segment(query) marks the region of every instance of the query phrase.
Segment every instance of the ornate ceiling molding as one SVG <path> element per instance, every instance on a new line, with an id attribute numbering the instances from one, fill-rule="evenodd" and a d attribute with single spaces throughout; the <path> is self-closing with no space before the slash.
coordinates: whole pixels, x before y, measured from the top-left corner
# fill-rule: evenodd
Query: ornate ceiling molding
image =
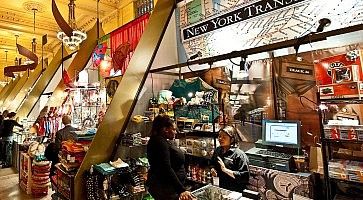
<path id="1" fill-rule="evenodd" d="M 39 2 L 33 1 L 26 1 L 28 2 L 24 2 L 23 5 L 22 5 L 25 10 L 32 13 L 34 12 L 33 9 L 36 9 L 36 12 L 39 13 L 44 13 L 46 8 L 47 7 Z"/>
<path id="2" fill-rule="evenodd" d="M 35 36 L 38 42 L 37 49 L 37 55 L 40 56 L 41 52 L 41 36 L 48 33 L 48 44 L 44 46 L 44 56 L 50 58 L 54 55 L 55 50 L 59 49 L 61 45 L 60 41 L 56 37 L 57 31 L 60 30 L 53 16 L 52 16 L 50 0 L 24 0 L 20 1 L 6 0 L 0 4 L 0 82 L 2 78 L 2 74 L 1 72 L 5 66 L 5 50 L 8 50 L 8 61 L 7 65 L 12 64 L 17 54 L 15 50 L 15 34 L 19 34 L 18 43 L 28 48 L 31 46 L 31 40 L 34 36 L 33 21 L 34 13 L 33 8 L 37 9 L 36 16 L 36 25 Z M 121 5 L 132 3 L 130 0 L 125 3 L 125 1 L 117 0 L 76 0 L 76 12 L 78 17 L 77 20 L 77 26 L 85 31 L 91 29 L 96 21 L 97 13 L 97 1 L 99 1 L 99 18 L 105 23 L 116 19 L 118 15 L 118 9 Z M 70 0 L 56 0 L 64 17 L 68 19 L 68 10 L 67 6 Z"/>
<path id="3" fill-rule="evenodd" d="M 101 18 L 101 22 L 105 24 L 109 23 L 109 22 L 118 17 L 118 10 L 116 10 L 114 11 L 105 17 L 106 18 Z"/>
<path id="4" fill-rule="evenodd" d="M 76 13 L 80 14 L 84 14 L 86 13 L 87 15 L 96 16 L 96 8 L 97 6 L 96 1 L 92 4 L 93 3 L 83 4 L 79 2 L 76 2 Z M 117 9 L 113 7 L 105 9 L 104 7 L 100 6 L 100 8 L 99 15 L 102 16 L 109 12 L 115 9 Z M 65 5 L 68 5 L 69 1 L 70 0 L 56 0 L 57 6 L 58 4 L 58 2 Z M 67 16 L 64 16 L 68 18 L 68 13 L 63 13 L 66 14 L 67 14 Z"/>
<path id="5" fill-rule="evenodd" d="M 100 0 L 101 5 L 99 6 L 104 6 L 106 5 L 112 7 L 114 9 L 116 9 L 120 3 L 122 1 L 118 0 Z M 96 1 L 98 0 L 93 0 Z"/>
<path id="6" fill-rule="evenodd" d="M 10 36 L 12 37 L 6 36 L 1 36 L 0 34 L 0 45 L 5 45 L 14 46 L 15 49 L 15 45 L 16 41 L 15 39 L 15 35 Z M 21 35 L 18 39 L 18 43 L 24 45 L 22 46 L 27 46 L 27 45 L 31 46 L 32 38 L 33 37 L 28 37 Z M 52 41 L 56 39 L 48 39 L 48 40 Z M 37 47 L 41 47 L 40 43 Z M 47 46 L 46 44 L 45 47 Z"/>
<path id="7" fill-rule="evenodd" d="M 81 29 L 87 31 L 91 29 L 95 23 L 97 18 L 96 17 L 84 16 L 84 19 L 83 17 L 82 22 L 83 24 L 78 27 Z M 80 19 L 79 21 L 81 21 Z"/>
<path id="8" fill-rule="evenodd" d="M 20 25 L 29 26 L 33 27 L 33 15 L 30 14 L 24 15 L 24 12 L 12 10 L 5 9 L 0 7 L 0 22 L 17 23 Z M 48 20 L 37 20 L 36 23 L 36 28 L 40 28 L 44 30 L 51 31 L 56 31 L 58 27 L 57 24 L 48 18 L 46 19 Z"/>

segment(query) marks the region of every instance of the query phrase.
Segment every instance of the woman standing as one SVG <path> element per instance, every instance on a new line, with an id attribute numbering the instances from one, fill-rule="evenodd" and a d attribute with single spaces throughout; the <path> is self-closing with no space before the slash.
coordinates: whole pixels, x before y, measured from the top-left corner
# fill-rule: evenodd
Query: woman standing
<path id="1" fill-rule="evenodd" d="M 249 179 L 248 158 L 246 154 L 242 150 L 235 146 L 236 140 L 236 133 L 235 129 L 231 126 L 227 126 L 220 130 L 218 138 L 220 146 L 216 148 L 212 157 L 212 162 L 216 168 L 212 168 L 212 176 L 219 176 L 219 186 L 226 189 L 233 191 L 242 192 L 246 187 L 248 183 Z"/>
<path id="2" fill-rule="evenodd" d="M 151 136 L 147 146 L 147 155 L 150 165 L 150 169 L 148 173 L 147 185 L 149 188 L 149 193 L 157 200 L 175 200 L 179 199 L 184 200 L 190 200 L 194 199 L 190 192 L 185 189 L 183 185 L 186 175 L 184 164 L 185 160 L 184 153 L 177 147 L 172 144 L 169 140 L 174 139 L 176 132 L 175 122 L 166 115 L 159 115 L 154 119 L 151 132 Z"/>

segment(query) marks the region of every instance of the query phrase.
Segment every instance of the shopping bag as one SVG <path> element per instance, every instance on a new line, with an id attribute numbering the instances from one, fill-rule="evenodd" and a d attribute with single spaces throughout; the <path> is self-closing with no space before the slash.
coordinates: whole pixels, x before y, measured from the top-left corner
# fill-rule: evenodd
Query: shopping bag
<path id="1" fill-rule="evenodd" d="M 314 146 L 313 144 L 310 148 L 310 152 L 309 167 L 310 171 L 312 171 L 323 174 L 323 166 L 322 151 L 321 147 L 318 144 L 317 140 L 317 136 L 315 136 L 314 139 Z"/>

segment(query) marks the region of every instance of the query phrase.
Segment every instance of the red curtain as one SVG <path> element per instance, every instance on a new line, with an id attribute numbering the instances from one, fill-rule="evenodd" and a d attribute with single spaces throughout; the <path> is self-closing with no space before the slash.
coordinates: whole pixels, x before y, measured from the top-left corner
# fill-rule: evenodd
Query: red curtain
<path id="1" fill-rule="evenodd" d="M 111 50 L 111 55 L 114 56 L 115 51 L 120 45 L 129 43 L 128 44 L 130 45 L 129 49 L 129 53 L 126 55 L 126 59 L 123 62 L 121 66 L 120 66 L 113 62 L 115 70 L 117 69 L 121 70 L 121 71 L 123 75 L 127 67 L 139 41 L 143 33 L 147 23 L 149 19 L 149 14 L 145 14 L 130 22 L 125 25 L 114 31 L 110 34 Z"/>

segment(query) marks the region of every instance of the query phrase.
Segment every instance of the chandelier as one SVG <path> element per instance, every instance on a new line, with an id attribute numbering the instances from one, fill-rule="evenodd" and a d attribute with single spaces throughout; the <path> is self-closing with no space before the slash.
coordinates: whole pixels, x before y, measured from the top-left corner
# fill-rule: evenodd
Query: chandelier
<path id="1" fill-rule="evenodd" d="M 65 32 L 61 31 L 57 33 L 57 38 L 63 42 L 69 49 L 74 50 L 87 38 L 87 34 L 79 30 L 77 30 L 75 16 L 75 5 L 74 0 L 70 0 L 70 3 L 68 4 L 69 10 L 69 24 L 72 29 L 73 29 L 72 34 L 71 36 L 68 36 Z"/>

